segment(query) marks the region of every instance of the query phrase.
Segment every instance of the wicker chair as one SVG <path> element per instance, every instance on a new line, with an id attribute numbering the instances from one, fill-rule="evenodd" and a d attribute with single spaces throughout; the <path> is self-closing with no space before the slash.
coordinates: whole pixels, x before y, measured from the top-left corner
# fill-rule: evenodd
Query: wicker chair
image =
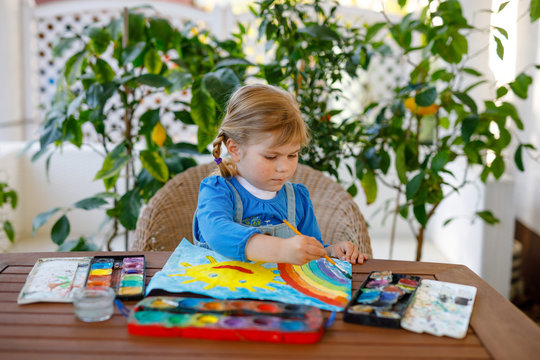
<path id="1" fill-rule="evenodd" d="M 151 199 L 143 211 L 137 223 L 132 250 L 147 251 L 170 251 L 174 250 L 183 237 L 192 242 L 192 222 L 194 213 L 196 209 L 200 182 L 216 169 L 216 165 L 212 163 L 193 167 L 179 174 L 164 185 Z M 343 240 L 349 240 L 357 244 L 361 252 L 365 253 L 372 258 L 372 251 L 366 223 L 357 205 L 349 194 L 337 183 L 320 172 L 304 165 L 299 165 L 296 172 L 291 181 L 304 184 L 309 190 L 324 243 L 331 244 Z"/>

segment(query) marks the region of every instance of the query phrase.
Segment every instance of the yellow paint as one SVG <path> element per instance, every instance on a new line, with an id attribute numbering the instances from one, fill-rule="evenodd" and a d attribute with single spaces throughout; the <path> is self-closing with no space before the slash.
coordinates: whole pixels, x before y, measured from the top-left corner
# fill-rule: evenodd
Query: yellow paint
<path id="1" fill-rule="evenodd" d="M 193 279 L 183 281 L 182 283 L 190 283 L 200 281 L 207 283 L 207 286 L 203 289 L 210 289 L 218 286 L 225 287 L 233 292 L 240 288 L 246 289 L 252 292 L 256 292 L 256 288 L 260 288 L 270 290 L 275 290 L 275 288 L 269 286 L 269 284 L 284 284 L 286 283 L 274 280 L 278 275 L 272 272 L 278 268 L 266 268 L 262 266 L 262 262 L 250 263 L 235 261 L 228 261 L 217 263 L 215 259 L 210 256 L 206 257 L 211 263 L 193 266 L 186 263 L 181 263 L 185 268 L 184 274 L 170 274 L 169 276 L 189 277 Z"/>
<path id="2" fill-rule="evenodd" d="M 112 274 L 112 269 L 94 269 L 90 271 L 90 275 L 108 275 Z"/>

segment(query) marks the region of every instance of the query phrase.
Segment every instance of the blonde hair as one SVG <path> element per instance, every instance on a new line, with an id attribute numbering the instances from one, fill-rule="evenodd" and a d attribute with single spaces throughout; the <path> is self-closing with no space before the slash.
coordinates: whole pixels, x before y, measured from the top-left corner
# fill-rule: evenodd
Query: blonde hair
<path id="1" fill-rule="evenodd" d="M 216 138 L 213 143 L 213 149 L 212 153 L 218 164 L 218 171 L 221 176 L 228 178 L 237 174 L 236 165 L 229 159 L 221 159 L 221 145 L 226 143 L 229 138 L 241 145 L 248 145 L 252 140 L 265 133 L 270 132 L 276 134 L 274 146 L 279 146 L 287 144 L 298 144 L 305 147 L 309 140 L 309 133 L 306 125 L 302 118 L 298 104 L 293 96 L 284 90 L 274 86 L 261 84 L 245 85 L 234 92 L 229 101 L 226 113 L 219 130 Z"/>

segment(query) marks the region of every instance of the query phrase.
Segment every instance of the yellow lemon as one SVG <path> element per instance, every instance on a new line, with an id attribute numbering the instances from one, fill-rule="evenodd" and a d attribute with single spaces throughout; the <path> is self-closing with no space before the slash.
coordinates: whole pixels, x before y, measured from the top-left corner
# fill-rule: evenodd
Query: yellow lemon
<path id="1" fill-rule="evenodd" d="M 151 137 L 154 142 L 159 146 L 161 147 L 165 141 L 167 136 L 166 132 L 164 128 L 159 121 L 155 126 L 152 131 Z"/>
<path id="2" fill-rule="evenodd" d="M 415 114 L 423 116 L 430 115 L 431 115 L 438 111 L 439 105 L 438 105 L 433 104 L 426 107 L 417 106 L 414 97 L 410 97 L 404 100 L 404 106 L 410 111 Z"/>

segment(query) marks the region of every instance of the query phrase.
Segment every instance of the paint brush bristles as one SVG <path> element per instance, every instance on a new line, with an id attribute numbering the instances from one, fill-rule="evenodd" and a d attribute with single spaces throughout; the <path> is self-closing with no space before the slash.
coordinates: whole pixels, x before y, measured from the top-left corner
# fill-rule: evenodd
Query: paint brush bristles
<path id="1" fill-rule="evenodd" d="M 350 279 L 352 279 L 352 276 L 347 272 L 337 265 L 335 261 L 328 256 L 326 255 L 324 255 L 325 259 L 333 265 L 343 273 L 343 275 Z M 302 235 L 295 227 L 286 220 L 284 218 L 283 222 L 290 228 L 298 235 Z"/>

